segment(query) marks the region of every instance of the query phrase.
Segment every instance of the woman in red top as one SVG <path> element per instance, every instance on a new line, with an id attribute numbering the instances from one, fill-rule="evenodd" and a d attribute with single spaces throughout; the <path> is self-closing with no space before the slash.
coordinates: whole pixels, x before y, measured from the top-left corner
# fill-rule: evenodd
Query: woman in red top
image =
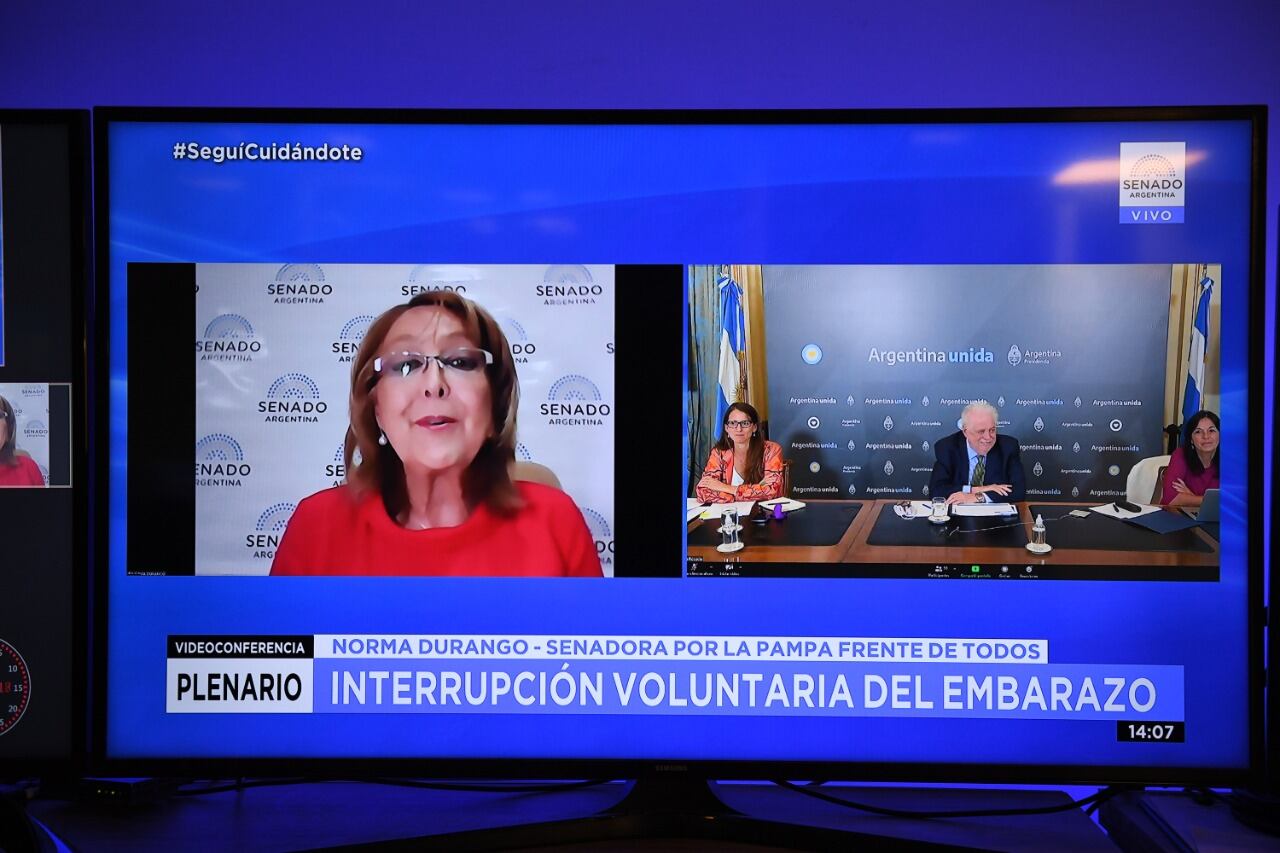
<path id="1" fill-rule="evenodd" d="M 745 403 L 733 403 L 726 412 L 723 421 L 721 437 L 713 447 L 702 477 L 695 490 L 696 497 L 703 502 L 720 503 L 751 500 L 767 500 L 781 497 L 783 485 L 783 464 L 781 448 L 777 443 L 765 440 L 759 432 L 759 414 L 753 407 Z"/>
<path id="2" fill-rule="evenodd" d="M 0 395 L 0 487 L 44 487 L 45 483 L 38 466 L 28 454 L 18 451 L 15 446 L 17 426 L 15 413 L 10 403 Z"/>
<path id="3" fill-rule="evenodd" d="M 369 328 L 353 363 L 349 429 L 344 443 L 348 483 L 304 499 L 292 516 L 274 557 L 272 575 L 602 576 L 594 541 L 579 510 L 567 494 L 544 485 L 512 482 L 509 471 L 515 451 L 518 383 L 510 347 L 497 322 L 480 306 L 449 291 L 423 293 L 385 312 Z"/>
<path id="4" fill-rule="evenodd" d="M 1210 488 L 1219 488 L 1219 418 L 1215 413 L 1202 409 L 1185 422 L 1181 446 L 1174 451 L 1165 473 L 1162 500 L 1164 505 L 1196 507 L 1201 505 L 1205 491 Z"/>

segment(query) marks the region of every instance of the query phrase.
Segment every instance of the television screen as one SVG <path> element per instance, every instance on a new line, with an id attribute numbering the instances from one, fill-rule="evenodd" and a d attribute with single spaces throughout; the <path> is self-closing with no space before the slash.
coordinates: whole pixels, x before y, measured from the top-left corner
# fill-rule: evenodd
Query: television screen
<path id="1" fill-rule="evenodd" d="M 4 592 L 0 596 L 0 762 L 16 771 L 65 769 L 83 751 L 85 630 L 87 582 L 87 460 L 85 420 L 85 303 L 88 286 L 88 112 L 0 110 L 0 514 L 3 537 Z"/>
<path id="2" fill-rule="evenodd" d="M 1261 533 L 1261 328 L 1259 110 L 1228 109 L 854 113 L 435 113 L 110 110 L 99 113 L 100 336 L 109 389 L 100 402 L 105 618 L 100 746 L 114 764 L 159 767 L 166 761 L 376 760 L 476 772 L 496 761 L 570 774 L 590 766 L 677 761 L 721 769 L 820 765 L 830 775 L 1194 780 L 1246 772 L 1256 755 Z"/>

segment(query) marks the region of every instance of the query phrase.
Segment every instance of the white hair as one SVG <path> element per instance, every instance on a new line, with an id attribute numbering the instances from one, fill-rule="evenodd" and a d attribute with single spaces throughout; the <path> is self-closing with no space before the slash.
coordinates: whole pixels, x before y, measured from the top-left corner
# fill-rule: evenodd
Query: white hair
<path id="1" fill-rule="evenodd" d="M 999 419 L 998 410 L 985 400 L 977 400 L 968 404 L 963 410 L 960 417 L 962 429 L 967 429 L 969 425 L 970 416 L 975 413 L 983 413 L 990 414 L 994 422 L 998 425 Z"/>

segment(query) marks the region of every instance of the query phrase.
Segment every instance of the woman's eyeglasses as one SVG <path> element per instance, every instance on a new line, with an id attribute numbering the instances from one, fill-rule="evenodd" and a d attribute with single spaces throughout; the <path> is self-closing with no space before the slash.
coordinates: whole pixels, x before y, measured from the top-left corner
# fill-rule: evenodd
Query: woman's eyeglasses
<path id="1" fill-rule="evenodd" d="M 730 428 L 743 429 L 753 426 L 753 422 L 749 420 L 730 420 L 726 422 L 726 426 Z"/>
<path id="2" fill-rule="evenodd" d="M 444 372 L 451 374 L 474 374 L 493 362 L 493 355 L 485 350 L 470 348 L 459 348 L 441 354 L 433 355 L 410 351 L 401 351 L 388 353 L 374 359 L 372 366 L 373 372 L 379 376 L 398 380 L 407 378 L 420 371 L 425 371 L 431 362 L 435 361 Z"/>

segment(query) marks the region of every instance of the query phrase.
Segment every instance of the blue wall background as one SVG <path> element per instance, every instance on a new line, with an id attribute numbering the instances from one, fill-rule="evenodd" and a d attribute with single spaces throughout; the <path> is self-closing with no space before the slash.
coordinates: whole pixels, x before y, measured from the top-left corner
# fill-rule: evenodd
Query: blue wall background
<path id="1" fill-rule="evenodd" d="M 1280 134 L 1275 125 L 1280 109 L 1279 3 L 1268 0 L 1203 0 L 1032 2 L 1025 0 L 917 0 L 911 3 L 811 2 L 649 0 L 642 2 L 469 0 L 465 3 L 386 0 L 362 4 L 296 0 L 186 4 L 145 0 L 123 3 L 11 0 L 0 4 L 0 107 L 80 107 L 126 105 L 605 108 L 822 107 L 992 107 L 1264 103 L 1270 107 L 1266 280 L 1276 281 L 1276 207 L 1280 200 Z M 1274 379 L 1273 340 L 1269 334 L 1265 356 L 1268 388 Z M 1268 327 L 1274 326 L 1274 293 L 1267 304 Z"/>

